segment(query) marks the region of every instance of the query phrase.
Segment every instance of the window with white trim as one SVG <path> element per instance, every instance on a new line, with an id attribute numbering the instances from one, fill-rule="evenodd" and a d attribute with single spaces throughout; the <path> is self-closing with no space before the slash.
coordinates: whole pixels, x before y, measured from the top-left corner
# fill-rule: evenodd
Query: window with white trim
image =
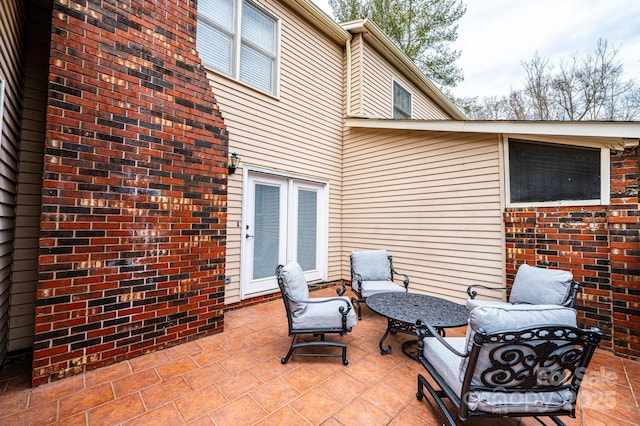
<path id="1" fill-rule="evenodd" d="M 399 82 L 393 81 L 393 119 L 411 119 L 412 109 L 412 94 L 398 83 Z"/>
<path id="2" fill-rule="evenodd" d="M 265 92 L 275 95 L 277 92 L 279 21 L 257 5 L 245 0 L 198 0 L 197 48 L 204 64 L 217 71 Z"/>
<path id="3" fill-rule="evenodd" d="M 599 147 L 568 145 L 509 138 L 506 151 L 506 171 L 507 205 L 513 207 L 525 206 L 582 205 L 592 205 L 609 204 L 609 149 Z"/>

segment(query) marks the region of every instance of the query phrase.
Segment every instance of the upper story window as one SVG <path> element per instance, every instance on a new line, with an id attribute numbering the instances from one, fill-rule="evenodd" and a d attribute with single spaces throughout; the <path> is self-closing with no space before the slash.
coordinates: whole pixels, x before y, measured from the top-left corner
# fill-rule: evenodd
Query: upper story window
<path id="1" fill-rule="evenodd" d="M 393 119 L 411 119 L 411 115 L 412 99 L 411 93 L 394 80 L 393 85 Z"/>
<path id="2" fill-rule="evenodd" d="M 279 21 L 253 3 L 243 0 L 198 0 L 197 48 L 205 65 L 217 71 L 274 96 L 277 92 Z"/>
<path id="3" fill-rule="evenodd" d="M 603 148 L 548 143 L 516 139 L 509 139 L 507 147 L 507 205 L 514 207 L 524 206 L 591 205 L 609 204 L 609 149 Z"/>

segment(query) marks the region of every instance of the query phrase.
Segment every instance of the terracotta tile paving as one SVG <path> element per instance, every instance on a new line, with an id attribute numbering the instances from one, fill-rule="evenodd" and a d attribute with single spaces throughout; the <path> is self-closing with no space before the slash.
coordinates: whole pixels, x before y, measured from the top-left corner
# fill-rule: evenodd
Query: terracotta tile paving
<path id="1" fill-rule="evenodd" d="M 7 365 L 0 373 L 0 425 L 177 425 L 356 425 L 437 425 L 437 420 L 425 402 L 415 399 L 416 377 L 423 367 L 400 352 L 401 343 L 411 337 L 401 334 L 389 337 L 386 342 L 394 347 L 390 355 L 380 356 L 378 343 L 387 321 L 363 307 L 363 318 L 348 336 L 335 338 L 347 342 L 349 365 L 344 367 L 338 358 L 293 357 L 285 366 L 280 361 L 290 345 L 282 301 L 276 301 L 230 311 L 225 314 L 225 332 L 35 388 L 30 388 L 30 366 L 26 362 Z M 577 419 L 562 419 L 569 425 L 640 425 L 640 362 L 616 357 L 604 350 L 598 350 L 590 367 L 579 397 Z M 533 418 L 469 421 L 471 425 L 525 426 L 538 424 Z M 448 330 L 448 336 L 464 336 L 464 328 Z"/>

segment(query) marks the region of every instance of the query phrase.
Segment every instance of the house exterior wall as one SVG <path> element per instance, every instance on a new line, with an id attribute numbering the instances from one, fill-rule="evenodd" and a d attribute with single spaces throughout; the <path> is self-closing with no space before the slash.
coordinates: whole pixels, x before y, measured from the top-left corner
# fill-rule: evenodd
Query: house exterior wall
<path id="1" fill-rule="evenodd" d="M 475 134 L 352 128 L 345 132 L 343 206 L 343 270 L 348 271 L 348 255 L 352 250 L 386 248 L 393 257 L 395 269 L 410 276 L 410 290 L 432 294 L 463 303 L 467 297 L 465 291 L 468 284 L 476 283 L 494 286 L 512 285 L 519 264 L 526 264 L 569 270 L 582 285 L 576 306 L 581 327 L 600 327 L 606 335 L 601 346 L 620 355 L 636 358 L 640 356 L 640 210 L 638 202 L 639 153 L 637 147 L 611 152 L 610 171 L 610 205 L 601 206 L 504 208 L 504 198 L 501 136 Z M 497 292 L 486 296 L 501 299 L 505 295 Z"/>
<path id="2" fill-rule="evenodd" d="M 5 359 L 9 345 L 9 318 L 12 254 L 14 240 L 15 204 L 19 151 L 22 87 L 22 60 L 24 16 L 24 4 L 20 1 L 2 1 L 0 5 L 0 25 L 3 30 L 0 34 L 0 109 L 0 366 Z"/>
<path id="3" fill-rule="evenodd" d="M 328 263 L 329 279 L 339 279 L 341 258 L 341 187 L 343 95 L 344 91 L 343 57 L 344 47 L 331 40 L 307 21 L 280 2 L 255 2 L 281 21 L 280 95 L 276 97 L 261 93 L 248 86 L 219 74 L 210 71 L 209 76 L 229 132 L 229 151 L 238 153 L 241 158 L 240 167 L 229 179 L 229 198 L 227 240 L 227 274 L 232 280 L 226 287 L 225 298 L 226 306 L 236 306 L 241 300 L 240 288 L 242 229 L 242 213 L 243 169 L 247 167 L 257 167 L 278 173 L 292 174 L 327 181 L 329 185 L 329 254 Z M 259 297 L 243 303 L 252 303 L 265 298 Z"/>
<path id="4" fill-rule="evenodd" d="M 504 248 L 502 229 L 500 144 L 497 135 L 460 134 L 351 128 L 346 132 L 344 149 L 343 230 L 343 277 L 349 277 L 349 255 L 352 250 L 385 248 L 393 256 L 395 269 L 410 276 L 410 291 L 436 295 L 461 303 L 466 300 L 466 289 L 470 282 L 496 286 L 504 282 Z"/>
<path id="5" fill-rule="evenodd" d="M 2 148 L 14 151 L 2 157 L 2 203 L 8 199 L 18 166 L 17 217 L 11 292 L 10 349 L 28 348 L 34 338 L 27 331 L 35 326 L 34 385 L 84 371 L 222 330 L 224 310 L 241 304 L 239 293 L 243 166 L 326 180 L 330 186 L 329 225 L 329 279 L 349 279 L 348 255 L 352 250 L 385 247 L 394 256 L 396 269 L 411 276 L 412 291 L 434 294 L 462 303 L 468 283 L 498 285 L 513 279 L 516 266 L 525 261 L 553 267 L 562 248 L 550 246 L 559 228 L 565 229 L 572 256 L 567 267 L 585 284 L 578 303 L 582 324 L 599 326 L 609 334 L 610 348 L 620 354 L 638 358 L 638 243 L 638 153 L 636 148 L 612 155 L 612 205 L 605 207 L 546 209 L 504 209 L 501 197 L 501 149 L 498 135 L 343 128 L 345 49 L 279 1 L 261 5 L 282 20 L 280 95 L 273 97 L 211 72 L 207 79 L 195 53 L 195 2 L 189 2 L 182 9 L 147 1 L 125 12 L 97 1 L 54 1 L 54 32 L 48 33 L 48 19 L 30 21 L 29 37 L 53 37 L 51 68 L 47 71 L 48 51 L 28 51 L 20 153 L 7 129 L 19 128 L 18 97 L 13 92 L 3 113 Z M 375 51 L 358 33 L 353 37 L 352 111 L 376 117 L 390 116 L 393 77 L 414 93 L 414 118 L 448 118 Z M 227 181 L 226 164 L 228 151 L 237 151 L 242 157 L 241 169 Z M 3 29 L 19 23 L 5 17 L 21 8 L 21 2 L 3 2 L 0 7 Z M 17 32 L 2 32 L 2 48 L 15 53 Z M 18 59 L 0 58 L 3 75 L 17 72 Z M 38 101 L 49 95 L 45 126 Z M 46 131 L 44 190 L 40 192 L 43 148 Z M 40 229 L 39 276 L 34 268 Z M 40 228 L 33 226 L 40 214 L 41 193 L 43 210 Z M 217 102 L 231 132 L 229 141 Z M 233 283 L 224 287 L 225 268 Z M 0 285 L 0 302 L 9 287 Z M 19 154 L 20 165 L 7 166 Z M 51 72 L 48 89 L 43 80 Z M 13 219 L 4 215 L 3 226 Z"/>
<path id="6" fill-rule="evenodd" d="M 33 347 L 38 266 L 43 160 L 46 121 L 47 83 L 51 12 L 50 8 L 39 7 L 32 2 L 27 6 L 25 67 L 24 76 L 23 113 L 21 127 L 18 182 L 16 204 L 15 238 L 11 282 L 10 334 L 9 353 L 30 351 Z"/>
<path id="7" fill-rule="evenodd" d="M 397 82 L 412 94 L 412 119 L 446 119 L 450 118 L 421 91 L 398 71 L 391 66 L 366 40 L 361 46 L 362 52 L 362 68 L 361 72 L 362 78 L 361 86 L 362 106 L 362 115 L 366 117 L 387 118 L 393 118 L 393 80 Z"/>
<path id="8" fill-rule="evenodd" d="M 638 203 L 638 148 L 621 151 L 612 151 L 610 176 L 611 204 L 604 206 L 573 207 L 507 208 L 504 215 L 507 248 L 506 255 L 507 282 L 512 283 L 518 266 L 522 263 L 571 270 L 575 279 L 582 283 L 577 303 L 580 325 L 586 327 L 598 327 L 606 334 L 601 345 L 619 354 L 636 358 L 640 357 L 640 207 Z"/>
<path id="9" fill-rule="evenodd" d="M 34 386 L 223 330 L 227 162 L 227 134 L 214 97 L 195 50 L 195 2 L 178 3 L 143 1 L 120 6 L 96 0 L 80 1 L 55 0 L 53 5 L 42 210 L 33 371 Z"/>

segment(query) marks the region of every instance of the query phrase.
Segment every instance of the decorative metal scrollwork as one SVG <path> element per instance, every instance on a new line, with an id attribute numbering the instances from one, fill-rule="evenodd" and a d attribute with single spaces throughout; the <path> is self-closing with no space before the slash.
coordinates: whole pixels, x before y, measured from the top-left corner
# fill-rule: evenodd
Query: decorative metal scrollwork
<path id="1" fill-rule="evenodd" d="M 575 375 L 575 370 L 580 364 L 584 356 L 586 342 L 573 330 L 561 327 L 547 327 L 543 329 L 531 329 L 520 332 L 499 333 L 486 336 L 479 355 L 478 364 L 486 366 L 481 372 L 478 378 L 484 386 L 489 387 L 539 389 L 556 388 L 563 385 L 571 383 Z"/>

